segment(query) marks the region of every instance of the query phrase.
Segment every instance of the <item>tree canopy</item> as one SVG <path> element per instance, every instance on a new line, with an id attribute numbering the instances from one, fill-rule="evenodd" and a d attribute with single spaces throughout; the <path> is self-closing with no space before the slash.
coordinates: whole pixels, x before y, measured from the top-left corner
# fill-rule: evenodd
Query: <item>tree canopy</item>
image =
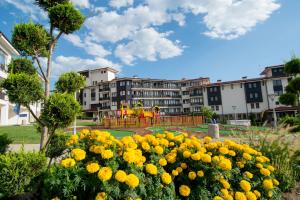
<path id="1" fill-rule="evenodd" d="M 20 73 L 25 73 L 31 75 L 33 75 L 37 73 L 37 71 L 33 64 L 34 63 L 30 60 L 25 58 L 20 58 L 12 60 L 10 64 L 8 65 L 8 69 L 9 73 L 15 74 Z"/>
<path id="2" fill-rule="evenodd" d="M 79 74 L 75 72 L 69 72 L 61 75 L 59 79 L 55 84 L 57 92 L 64 93 L 64 92 L 69 93 L 73 93 L 73 94 L 85 85 L 85 77 L 84 77 Z"/>

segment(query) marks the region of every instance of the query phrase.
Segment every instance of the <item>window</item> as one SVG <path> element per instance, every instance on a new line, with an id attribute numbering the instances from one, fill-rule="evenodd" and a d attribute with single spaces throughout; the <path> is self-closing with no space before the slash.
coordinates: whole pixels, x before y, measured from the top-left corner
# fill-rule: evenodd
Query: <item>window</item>
<path id="1" fill-rule="evenodd" d="M 274 94 L 277 96 L 279 96 L 283 94 L 283 91 L 281 90 L 277 90 L 279 91 L 274 91 Z"/>
<path id="2" fill-rule="evenodd" d="M 250 89 L 252 88 L 252 84 L 250 82 L 248 85 L 249 90 Z"/>
<path id="3" fill-rule="evenodd" d="M 258 98 L 258 93 L 254 93 L 254 97 L 257 98 Z"/>
<path id="4" fill-rule="evenodd" d="M 86 101 L 83 102 L 84 106 L 86 106 Z"/>
<path id="5" fill-rule="evenodd" d="M 215 101 L 218 101 L 218 96 L 215 96 Z"/>
<path id="6" fill-rule="evenodd" d="M 256 102 L 256 108 L 258 109 L 260 107 L 258 102 L 257 104 Z"/>
<path id="7" fill-rule="evenodd" d="M 273 80 L 273 86 L 282 86 L 282 84 L 281 80 Z"/>
<path id="8" fill-rule="evenodd" d="M 113 92 L 111 93 L 112 97 L 117 97 L 117 92 Z"/>
<path id="9" fill-rule="evenodd" d="M 214 91 L 217 92 L 217 87 L 214 87 Z"/>
<path id="10" fill-rule="evenodd" d="M 94 86 L 97 85 L 97 81 L 93 81 L 92 83 Z"/>
<path id="11" fill-rule="evenodd" d="M 214 97 L 210 97 L 210 100 L 213 101 L 214 101 Z"/>
<path id="12" fill-rule="evenodd" d="M 0 53 L 0 70 L 4 70 L 5 72 L 5 63 L 6 65 L 5 59 L 5 55 L 1 50 Z"/>
<path id="13" fill-rule="evenodd" d="M 240 86 L 240 88 L 243 88 L 243 83 L 241 83 Z"/>
<path id="14" fill-rule="evenodd" d="M 86 97 L 86 93 L 84 92 L 83 96 Z"/>
<path id="15" fill-rule="evenodd" d="M 257 84 L 255 83 L 253 83 L 253 88 L 256 88 L 257 86 Z"/>
<path id="16" fill-rule="evenodd" d="M 219 111 L 219 106 L 217 104 L 215 107 L 216 111 Z"/>
<path id="17" fill-rule="evenodd" d="M 214 111 L 215 110 L 213 105 L 212 107 L 211 105 L 211 109 Z"/>
<path id="18" fill-rule="evenodd" d="M 120 86 L 125 86 L 126 82 L 124 81 L 122 81 L 118 84 L 120 84 Z"/>
<path id="19" fill-rule="evenodd" d="M 254 107 L 254 103 L 251 103 L 251 109 L 252 109 L 256 108 Z"/>
<path id="20" fill-rule="evenodd" d="M 231 85 L 231 89 L 234 89 L 234 85 L 232 83 Z"/>
<path id="21" fill-rule="evenodd" d="M 93 88 L 92 90 L 91 88 L 91 101 L 95 101 L 96 99 L 96 92 L 94 91 L 97 91 Z"/>
<path id="22" fill-rule="evenodd" d="M 126 91 L 120 91 L 120 96 L 125 96 L 126 95 Z"/>
<path id="23" fill-rule="evenodd" d="M 253 93 L 251 93 L 249 94 L 251 99 L 253 98 Z"/>
<path id="24" fill-rule="evenodd" d="M 110 104 L 113 106 L 117 106 L 117 102 L 114 101 Z"/>
<path id="25" fill-rule="evenodd" d="M 131 91 L 127 91 L 127 95 L 131 95 Z"/>

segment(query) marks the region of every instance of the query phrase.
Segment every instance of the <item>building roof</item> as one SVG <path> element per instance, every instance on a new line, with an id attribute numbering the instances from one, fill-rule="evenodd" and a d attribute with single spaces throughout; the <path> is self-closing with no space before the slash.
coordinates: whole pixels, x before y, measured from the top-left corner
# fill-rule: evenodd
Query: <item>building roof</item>
<path id="1" fill-rule="evenodd" d="M 92 71 L 105 70 L 110 71 L 114 73 L 118 73 L 119 71 L 113 68 L 109 67 L 99 67 L 101 68 L 91 69 L 90 69 L 78 71 L 78 73 L 82 73 Z"/>
<path id="2" fill-rule="evenodd" d="M 268 72 L 267 71 L 271 69 L 284 67 L 284 65 L 282 64 L 278 65 L 274 65 L 265 67 L 265 68 L 260 74 L 260 75 L 264 75 Z"/>
<path id="3" fill-rule="evenodd" d="M 20 55 L 19 51 L 16 49 L 15 48 L 9 40 L 4 34 L 4 32 L 3 34 L 0 30 L 0 38 L 1 38 L 5 41 L 8 46 L 9 48 L 10 46 L 10 51 L 16 55 Z"/>

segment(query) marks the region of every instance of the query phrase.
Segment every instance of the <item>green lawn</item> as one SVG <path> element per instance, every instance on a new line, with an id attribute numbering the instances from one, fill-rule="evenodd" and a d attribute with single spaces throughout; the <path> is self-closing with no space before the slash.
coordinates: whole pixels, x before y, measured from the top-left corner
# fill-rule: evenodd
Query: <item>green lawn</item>
<path id="1" fill-rule="evenodd" d="M 18 144 L 38 144 L 40 141 L 40 134 L 38 134 L 34 126 L 0 126 L 0 135 L 5 134 L 7 134 L 9 138 L 13 140 L 13 143 Z M 102 131 L 107 131 L 109 132 L 116 137 L 121 137 L 133 135 L 134 133 L 130 131 L 112 130 L 104 130 Z"/>

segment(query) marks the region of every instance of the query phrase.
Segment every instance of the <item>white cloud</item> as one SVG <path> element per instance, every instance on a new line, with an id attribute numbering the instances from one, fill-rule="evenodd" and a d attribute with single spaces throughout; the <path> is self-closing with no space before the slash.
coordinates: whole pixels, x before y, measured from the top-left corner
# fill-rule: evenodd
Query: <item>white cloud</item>
<path id="1" fill-rule="evenodd" d="M 89 8 L 90 6 L 89 0 L 71 0 L 74 5 L 82 8 Z"/>
<path id="2" fill-rule="evenodd" d="M 132 6 L 134 2 L 133 0 L 110 0 L 109 5 L 112 7 L 118 8 Z"/>
<path id="3" fill-rule="evenodd" d="M 99 57 L 104 57 L 110 54 L 112 54 L 104 48 L 101 44 L 96 44 L 98 43 L 93 42 L 91 37 L 84 37 L 86 38 L 82 41 L 78 35 L 72 34 L 68 34 L 70 35 L 66 35 L 63 37 L 74 45 L 74 46 L 82 48 L 90 55 L 96 56 Z"/>
<path id="4" fill-rule="evenodd" d="M 181 55 L 183 50 L 178 43 L 175 43 L 170 40 L 166 38 L 170 33 L 159 33 L 152 28 L 143 29 L 132 36 L 133 40 L 126 44 L 122 44 L 118 45 L 115 51 L 115 56 L 121 59 L 124 63 L 128 65 L 132 65 L 134 61 L 138 58 L 139 59 L 144 59 L 150 61 L 156 61 L 158 58 L 163 59 L 169 58 Z"/>
<path id="5" fill-rule="evenodd" d="M 46 19 L 47 17 L 46 13 L 40 8 L 36 5 L 34 4 L 34 0 L 5 0 L 3 1 L 14 6 L 25 14 L 29 15 L 31 19 L 35 21 L 39 21 L 41 19 Z"/>

